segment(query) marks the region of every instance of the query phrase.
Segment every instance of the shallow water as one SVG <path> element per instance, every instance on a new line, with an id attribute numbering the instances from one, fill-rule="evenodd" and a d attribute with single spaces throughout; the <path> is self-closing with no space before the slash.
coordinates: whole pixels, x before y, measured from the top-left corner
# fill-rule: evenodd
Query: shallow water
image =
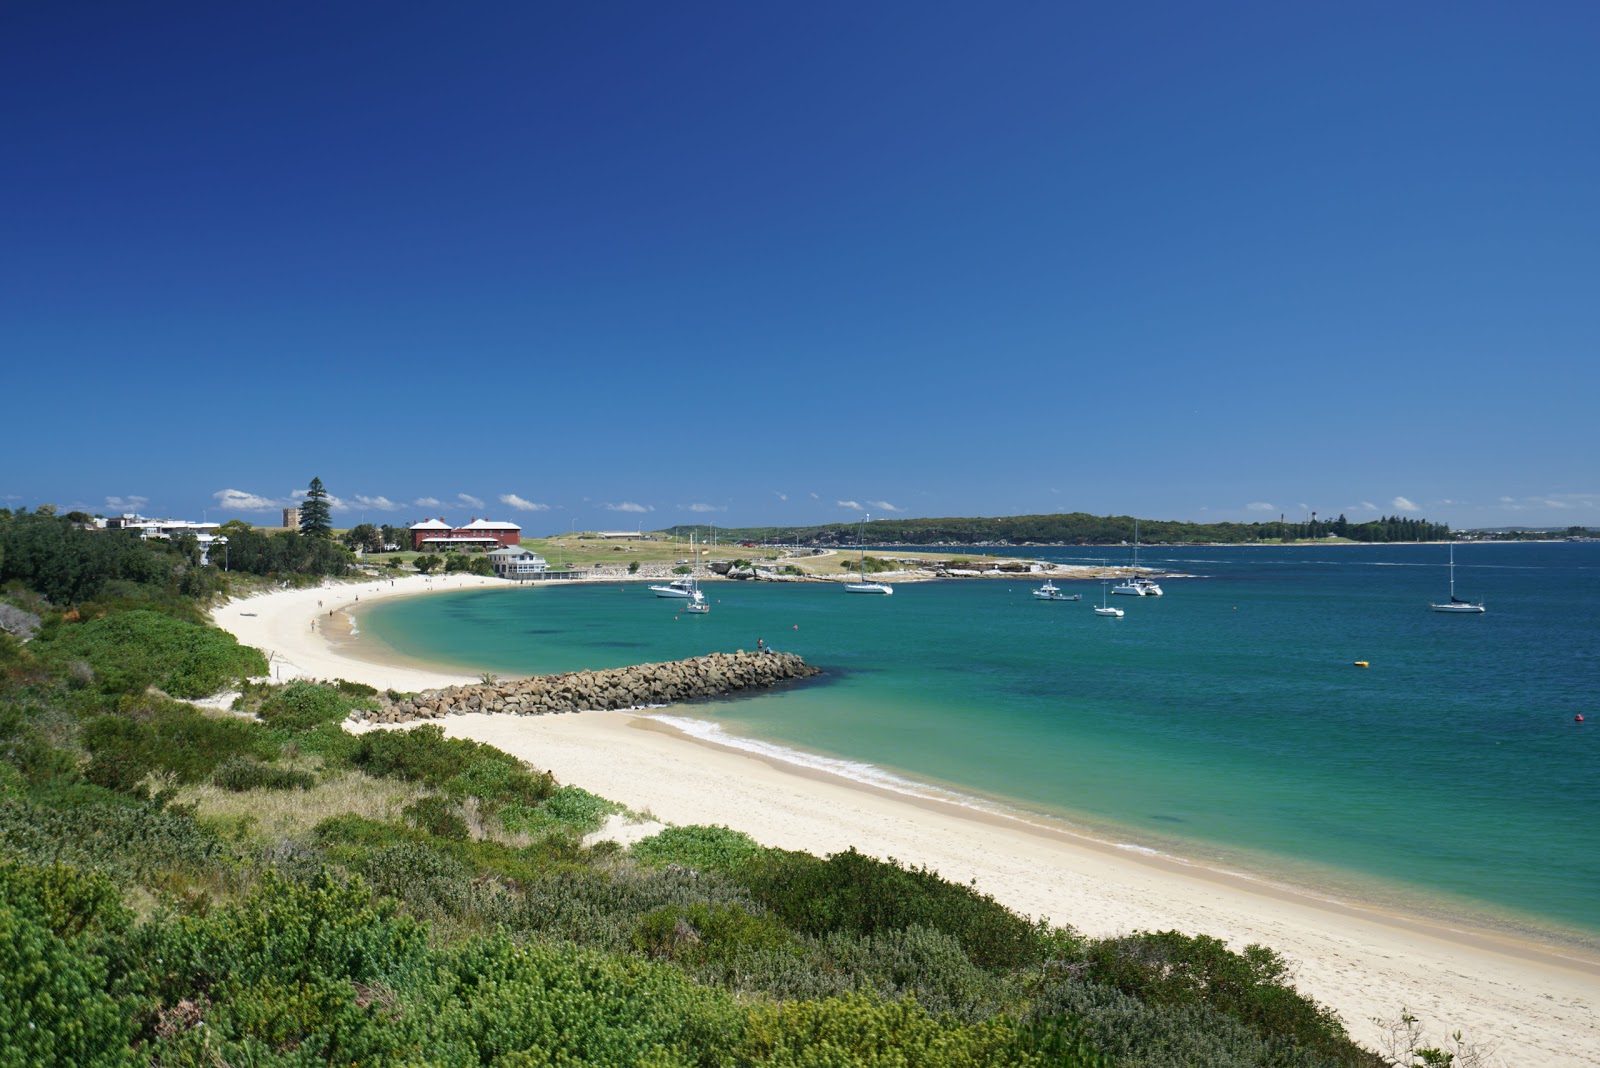
<path id="1" fill-rule="evenodd" d="M 1426 606 L 1447 596 L 1444 546 L 1142 549 L 1140 563 L 1198 576 L 1164 581 L 1164 598 L 1112 598 L 1127 614 L 1119 621 L 1093 615 L 1101 584 L 1056 582 L 1084 593 L 1083 602 L 1035 602 L 1030 578 L 900 584 L 892 597 L 850 596 L 834 585 L 708 584 L 713 613 L 690 618 L 636 584 L 473 591 L 391 602 L 362 612 L 361 629 L 411 657 L 507 675 L 617 666 L 772 643 L 828 670 L 823 680 L 785 691 L 676 709 L 731 733 L 865 766 L 1063 819 L 1111 838 L 1412 910 L 1600 941 L 1594 889 L 1600 882 L 1599 715 L 1580 725 L 1573 716 L 1594 711 L 1600 626 L 1600 544 L 1459 546 L 1457 592 L 1488 603 L 1484 616 L 1432 614 Z M 1126 563 L 1125 551 L 1060 548 L 1016 553 L 1074 563 Z"/>

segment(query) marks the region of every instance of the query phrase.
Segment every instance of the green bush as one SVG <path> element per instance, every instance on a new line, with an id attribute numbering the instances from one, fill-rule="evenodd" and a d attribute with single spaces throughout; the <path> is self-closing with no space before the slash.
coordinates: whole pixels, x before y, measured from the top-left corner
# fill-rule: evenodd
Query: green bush
<path id="1" fill-rule="evenodd" d="M 512 802 L 499 810 L 502 822 L 507 831 L 535 833 L 561 828 L 579 836 L 599 830 L 608 816 L 624 811 L 622 806 L 574 786 L 563 786 L 555 790 L 542 800 L 533 805 Z"/>
<path id="2" fill-rule="evenodd" d="M 316 784 L 316 777 L 303 771 L 271 767 L 249 757 L 233 757 L 217 766 L 211 777 L 212 783 L 220 788 L 234 792 L 243 792 L 255 789 L 281 790 L 292 789 L 308 790 Z"/>
<path id="3" fill-rule="evenodd" d="M 811 1068 L 898 1068 L 911 1064 L 931 1068 L 988 1068 L 995 1065 L 1018 1066 L 1049 1065 L 1053 1068 L 1110 1068 L 1110 1063 L 1078 1037 L 1042 1036 L 1037 1029 L 1021 1029 L 1003 1018 L 968 1026 L 957 1026 L 931 1017 L 912 999 L 883 1002 L 866 996 L 853 996 L 764 1006 L 754 1009 L 739 1052 L 743 1063 Z"/>
<path id="4" fill-rule="evenodd" d="M 405 807 L 404 816 L 411 825 L 431 835 L 454 840 L 466 840 L 469 836 L 469 828 L 449 799 L 435 794 L 418 799 Z"/>
<path id="5" fill-rule="evenodd" d="M 673 968 L 534 943 L 516 944 L 502 937 L 472 942 L 451 955 L 449 998 L 437 1009 L 439 1047 L 471 1050 L 473 1063 L 513 1066 L 649 1066 L 732 1065 L 732 1045 L 738 1041 L 744 1012 L 725 995 L 698 987 Z"/>
<path id="6" fill-rule="evenodd" d="M 747 952 L 787 948 L 797 942 L 794 934 L 771 917 L 752 913 L 740 905 L 698 902 L 688 905 L 669 905 L 653 910 L 640 919 L 633 940 L 634 948 L 650 956 L 674 960 L 703 961 L 715 958 L 736 959 Z"/>
<path id="7" fill-rule="evenodd" d="M 1258 945 L 1247 946 L 1243 953 L 1234 953 L 1220 940 L 1206 935 L 1192 936 L 1175 931 L 1142 932 L 1092 943 L 1087 951 L 1088 978 L 1154 1005 L 1205 1005 L 1248 1026 L 1261 1035 L 1283 1038 L 1313 1050 L 1347 1051 L 1349 1040 L 1336 1014 L 1293 990 L 1286 963 L 1274 951 Z"/>
<path id="8" fill-rule="evenodd" d="M 99 871 L 119 883 L 152 881 L 171 871 L 200 872 L 214 869 L 227 859 L 231 852 L 215 835 L 198 824 L 189 812 L 144 803 L 87 784 L 62 786 L 43 793 L 37 792 L 29 802 L 0 802 L 0 858 L 17 859 L 36 866 L 60 864 Z"/>
<path id="9" fill-rule="evenodd" d="M 129 709 L 127 714 L 104 715 L 91 720 L 83 729 L 83 741 L 92 759 L 85 776 L 98 785 L 127 792 L 137 791 L 140 782 L 152 771 L 166 771 L 185 784 L 207 780 L 219 764 L 240 754 L 268 761 L 278 755 L 279 745 L 259 723 L 232 716 L 208 716 L 186 705 L 164 702 Z"/>
<path id="10" fill-rule="evenodd" d="M 0 903 L 0 1037 L 0 1068 L 95 1068 L 134 1064 L 128 1044 L 129 1027 L 123 1010 L 106 991 L 107 973 L 102 959 L 77 952 L 25 911 Z"/>
<path id="11" fill-rule="evenodd" d="M 381 903 L 375 905 L 360 882 L 344 887 L 324 871 L 308 883 L 289 882 L 268 871 L 258 889 L 238 904 L 150 925 L 133 938 L 129 954 L 144 963 L 147 996 L 156 1007 L 207 1003 L 204 1029 L 162 1027 L 170 1012 L 151 1014 L 139 1039 L 147 1043 L 153 1064 L 179 1063 L 196 1052 L 203 1035 L 214 1054 L 208 1063 L 357 1064 L 399 1063 L 423 1048 L 432 1009 L 425 1001 L 400 1012 L 400 991 L 415 989 L 426 999 L 433 972 L 424 927 Z"/>
<path id="12" fill-rule="evenodd" d="M 489 809 L 511 802 L 527 805 L 537 804 L 554 792 L 555 785 L 548 775 L 530 773 L 520 760 L 489 745 L 462 739 L 446 738 L 441 726 L 429 724 L 402 731 L 370 731 L 360 736 L 350 762 L 372 775 L 416 782 L 445 791 L 455 798 L 476 797 Z"/>
<path id="13" fill-rule="evenodd" d="M 652 865 L 676 864 L 690 869 L 729 872 L 736 870 L 741 864 L 762 852 L 762 847 L 746 834 L 721 826 L 691 826 L 668 828 L 633 845 L 629 854 L 641 862 Z"/>
<path id="14" fill-rule="evenodd" d="M 841 930 L 864 935 L 903 929 L 916 924 L 942 931 L 957 939 L 974 963 L 987 968 L 1006 970 L 1035 964 L 1042 955 L 1041 930 L 974 889 L 947 882 L 926 868 L 907 869 L 892 860 L 882 862 L 851 849 L 822 860 L 809 854 L 769 849 L 743 862 L 734 875 L 760 901 L 798 930 L 818 935 Z"/>
<path id="15" fill-rule="evenodd" d="M 114 884 L 101 873 L 59 864 L 36 866 L 13 862 L 0 865 L 0 905 L 19 909 L 35 921 L 44 924 L 56 937 L 69 941 L 90 932 L 121 932 L 131 923 L 131 913 L 123 906 L 120 893 Z"/>
<path id="16" fill-rule="evenodd" d="M 90 665 L 101 691 L 111 693 L 137 693 L 154 683 L 176 697 L 195 698 L 211 695 L 248 676 L 267 674 L 267 664 L 260 651 L 239 645 L 231 634 L 216 628 L 177 619 L 151 610 L 134 610 L 81 623 L 52 625 L 39 639 L 43 653 L 61 665 L 76 659 Z"/>
<path id="17" fill-rule="evenodd" d="M 1148 1004 L 1111 987 L 1077 980 L 1053 983 L 1034 997 L 1034 1020 L 1065 1018 L 1080 1021 L 1089 1039 L 1126 1068 L 1190 1068 L 1200 1065 L 1234 1068 L 1388 1068 L 1387 1062 L 1347 1042 L 1342 1050 L 1323 1052 L 1306 1049 L 1286 1038 L 1266 1036 L 1204 1004 Z"/>
<path id="18" fill-rule="evenodd" d="M 273 728 L 292 731 L 312 730 L 326 723 L 338 723 L 345 719 L 356 705 L 336 687 L 307 681 L 297 681 L 290 683 L 262 703 L 259 712 L 260 718 Z"/>

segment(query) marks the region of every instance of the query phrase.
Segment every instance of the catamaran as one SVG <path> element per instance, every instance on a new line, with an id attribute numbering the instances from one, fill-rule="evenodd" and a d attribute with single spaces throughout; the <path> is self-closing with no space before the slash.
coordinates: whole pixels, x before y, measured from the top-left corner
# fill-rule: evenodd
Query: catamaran
<path id="1" fill-rule="evenodd" d="M 860 552 L 860 561 L 861 583 L 847 583 L 844 588 L 848 593 L 871 594 L 893 594 L 893 589 L 890 585 L 883 583 L 867 582 L 864 561 L 864 523 L 870 519 L 870 515 L 866 515 L 862 521 L 860 530 L 858 534 L 858 545 Z"/>
<path id="2" fill-rule="evenodd" d="M 1139 596 L 1163 596 L 1163 590 L 1153 579 L 1135 573 L 1111 589 L 1112 594 Z M 1138 564 L 1137 555 L 1139 543 L 1138 520 L 1135 519 L 1135 539 L 1133 544 L 1131 569 L 1137 572 Z"/>
<path id="3" fill-rule="evenodd" d="M 1454 546 L 1453 541 L 1450 546 L 1449 571 L 1449 601 L 1445 603 L 1431 603 L 1430 607 L 1434 612 L 1457 613 L 1485 613 L 1484 604 L 1471 602 L 1457 597 L 1454 592 L 1454 569 L 1453 552 Z"/>

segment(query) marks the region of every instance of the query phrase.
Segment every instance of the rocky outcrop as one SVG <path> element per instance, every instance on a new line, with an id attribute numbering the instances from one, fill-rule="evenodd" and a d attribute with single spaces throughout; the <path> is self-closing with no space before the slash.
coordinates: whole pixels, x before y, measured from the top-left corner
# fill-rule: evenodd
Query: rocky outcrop
<path id="1" fill-rule="evenodd" d="M 590 710 L 610 710 L 664 704 L 729 695 L 744 690 L 764 688 L 818 674 L 821 670 L 805 663 L 799 655 L 767 651 L 755 653 L 743 651 L 714 654 L 681 661 L 638 665 L 615 669 L 576 672 L 504 682 L 454 687 L 403 698 L 365 716 L 369 721 L 395 723 L 476 712 L 527 715 Z"/>

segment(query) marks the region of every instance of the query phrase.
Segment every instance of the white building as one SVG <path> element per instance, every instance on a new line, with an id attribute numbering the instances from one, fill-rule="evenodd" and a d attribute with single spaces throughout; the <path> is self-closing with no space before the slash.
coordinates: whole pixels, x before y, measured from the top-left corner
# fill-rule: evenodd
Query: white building
<path id="1" fill-rule="evenodd" d="M 486 553 L 497 576 L 508 579 L 517 579 L 538 578 L 548 571 L 548 563 L 541 555 L 520 547 L 503 547 Z"/>

